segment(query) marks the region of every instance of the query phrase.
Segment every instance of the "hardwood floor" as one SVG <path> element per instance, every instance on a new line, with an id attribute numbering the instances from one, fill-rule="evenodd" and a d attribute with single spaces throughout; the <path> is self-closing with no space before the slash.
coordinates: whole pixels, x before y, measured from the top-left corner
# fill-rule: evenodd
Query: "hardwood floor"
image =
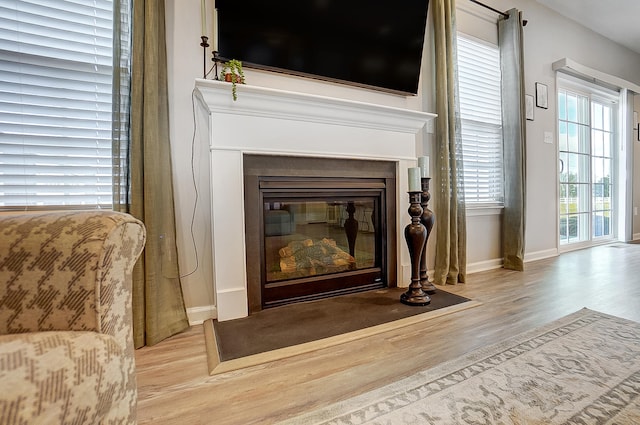
<path id="1" fill-rule="evenodd" d="M 508 271 L 501 269 L 469 275 L 467 284 L 442 288 L 484 303 L 479 306 L 427 321 L 417 325 L 287 359 L 216 376 L 208 376 L 202 326 L 196 326 L 155 346 L 142 348 L 136 352 L 139 395 L 138 424 L 270 424 L 315 408 L 359 394 L 470 351 L 559 318 L 584 307 L 640 322 L 640 245 L 617 243 L 568 253 L 554 258 L 527 263 L 525 272 Z"/>

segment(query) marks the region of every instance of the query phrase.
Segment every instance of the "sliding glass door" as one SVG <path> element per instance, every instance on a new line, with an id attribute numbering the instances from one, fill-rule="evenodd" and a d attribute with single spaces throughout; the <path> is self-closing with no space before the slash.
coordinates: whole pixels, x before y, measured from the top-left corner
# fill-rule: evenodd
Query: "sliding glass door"
<path id="1" fill-rule="evenodd" d="M 560 86 L 558 95 L 559 172 L 559 238 L 561 246 L 567 249 L 583 246 L 614 238 L 614 195 L 616 191 L 614 175 L 615 154 L 615 118 L 617 114 L 616 101 L 612 98 L 598 95 L 589 91 L 582 91 Z"/>

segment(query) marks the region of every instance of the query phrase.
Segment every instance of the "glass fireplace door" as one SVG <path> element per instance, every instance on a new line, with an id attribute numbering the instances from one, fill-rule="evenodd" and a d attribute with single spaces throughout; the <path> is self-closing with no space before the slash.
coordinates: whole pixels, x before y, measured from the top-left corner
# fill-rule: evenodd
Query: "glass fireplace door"
<path id="1" fill-rule="evenodd" d="M 385 286 L 382 277 L 383 262 L 381 230 L 382 196 L 375 192 L 371 195 L 307 193 L 295 195 L 280 193 L 264 193 L 262 216 L 263 242 L 263 303 L 265 307 L 283 304 L 288 302 L 318 298 Z"/>

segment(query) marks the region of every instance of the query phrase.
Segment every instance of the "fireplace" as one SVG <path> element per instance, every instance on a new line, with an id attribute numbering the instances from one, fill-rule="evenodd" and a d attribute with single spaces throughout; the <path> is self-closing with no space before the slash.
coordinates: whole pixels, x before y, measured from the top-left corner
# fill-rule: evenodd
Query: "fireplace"
<path id="1" fill-rule="evenodd" d="M 342 235 L 344 223 L 339 227 L 336 220 L 346 220 L 353 201 L 354 218 L 360 222 L 362 233 L 357 236 L 354 258 L 357 266 L 359 246 L 368 236 L 367 225 L 377 230 L 386 227 L 384 244 L 375 241 L 373 255 L 380 261 L 367 269 L 380 269 L 377 276 L 369 276 L 366 284 L 407 286 L 410 280 L 410 258 L 402 236 L 404 227 L 408 224 L 407 169 L 416 166 L 418 135 L 434 114 L 374 104 L 247 85 L 238 85 L 238 100 L 233 102 L 228 83 L 209 80 L 197 80 L 195 93 L 198 142 L 209 158 L 208 170 L 199 171 L 209 175 L 209 187 L 202 196 L 209 201 L 211 221 L 212 278 L 215 314 L 220 321 L 243 317 L 271 302 L 270 298 L 262 299 L 259 276 L 256 290 L 255 270 L 266 267 L 266 259 L 258 252 L 252 251 L 251 235 L 283 233 L 314 222 L 323 214 L 327 225 L 335 225 Z M 279 179 L 273 174 L 254 173 L 255 177 L 245 176 L 245 165 L 254 156 L 270 157 L 266 169 L 280 161 L 289 164 L 282 168 L 297 170 Z M 357 183 L 374 187 L 384 181 L 384 192 L 353 198 L 351 190 L 372 192 L 365 187 L 353 186 L 345 192 L 335 191 L 327 193 L 326 183 L 334 180 L 345 177 L 347 186 Z M 249 195 L 246 180 L 263 176 L 261 182 L 267 193 Z M 304 187 L 304 193 L 325 193 L 319 197 L 286 197 L 295 185 Z M 293 164 L 292 157 L 322 163 L 314 172 L 308 164 Z M 268 281 L 269 287 L 288 286 L 289 281 L 276 278 Z M 293 293 L 274 303 L 287 302 L 301 295 Z M 354 271 L 336 271 L 335 275 L 347 275 Z M 286 216 L 287 207 L 299 218 Z M 386 220 L 377 215 L 383 208 L 386 212 Z M 371 208 L 375 219 L 365 218 Z M 263 216 L 251 217 L 251 210 Z M 247 196 L 253 196 L 255 201 L 248 202 Z M 384 168 L 383 176 L 375 173 Z M 329 171 L 334 165 L 338 171 Z M 314 280 L 312 276 L 300 278 Z"/>
<path id="2" fill-rule="evenodd" d="M 396 164 L 391 161 L 382 161 L 245 154 L 243 158 L 244 171 L 245 223 L 246 255 L 249 308 L 250 314 L 261 309 L 291 303 L 396 285 L 396 229 L 395 220 Z"/>

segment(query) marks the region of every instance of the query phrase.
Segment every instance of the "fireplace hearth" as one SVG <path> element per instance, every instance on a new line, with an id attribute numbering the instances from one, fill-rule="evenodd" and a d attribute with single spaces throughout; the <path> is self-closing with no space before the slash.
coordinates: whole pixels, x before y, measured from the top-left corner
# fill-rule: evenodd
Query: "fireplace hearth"
<path id="1" fill-rule="evenodd" d="M 245 228 L 249 309 L 250 314 L 264 308 L 372 289 L 396 286 L 395 269 L 396 265 L 395 162 L 328 158 L 315 158 L 246 154 L 244 160 Z"/>

